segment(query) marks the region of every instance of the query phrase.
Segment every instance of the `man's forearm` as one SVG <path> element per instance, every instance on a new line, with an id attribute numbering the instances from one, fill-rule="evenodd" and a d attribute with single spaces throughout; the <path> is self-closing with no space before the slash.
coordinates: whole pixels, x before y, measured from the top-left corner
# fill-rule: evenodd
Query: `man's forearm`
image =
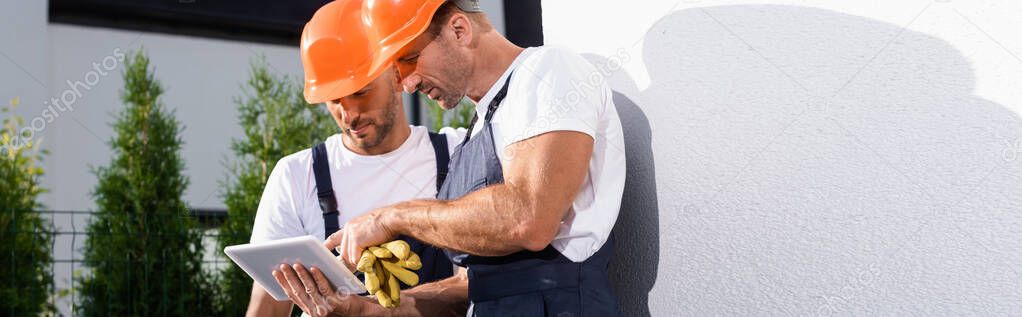
<path id="1" fill-rule="evenodd" d="M 475 191 L 457 199 L 448 201 L 420 200 L 401 203 L 376 210 L 366 219 L 391 234 L 402 234 L 436 246 L 481 256 L 501 256 L 524 250 L 538 251 L 548 246 L 557 234 L 564 218 L 569 212 L 587 174 L 594 139 L 586 134 L 573 131 L 558 131 L 547 133 L 509 145 L 506 149 L 515 154 L 515 158 L 503 165 L 504 182 Z M 352 263 L 358 250 L 350 250 Z"/>
<path id="2" fill-rule="evenodd" d="M 253 287 L 251 292 L 249 305 L 246 314 L 247 317 L 281 317 L 290 316 L 293 305 L 291 301 L 277 301 L 264 289 L 257 283 L 253 282 Z"/>
<path id="3" fill-rule="evenodd" d="M 524 202 L 511 186 L 498 184 L 474 192 L 460 199 L 452 201 L 432 200 L 418 200 L 401 203 L 387 207 L 381 214 L 386 218 L 384 222 L 388 228 L 396 233 L 414 237 L 419 240 L 439 247 L 484 256 L 501 256 L 530 248 L 530 243 L 536 236 L 530 234 L 544 230 L 534 225 L 532 213 L 534 207 Z M 557 227 L 546 229 L 556 233 Z"/>
<path id="4" fill-rule="evenodd" d="M 415 287 L 403 292 L 401 296 L 414 298 L 414 314 L 404 316 L 465 316 L 468 305 L 468 289 L 467 276 L 463 270 L 460 270 L 458 274 L 450 278 L 435 282 L 425 284 Z"/>

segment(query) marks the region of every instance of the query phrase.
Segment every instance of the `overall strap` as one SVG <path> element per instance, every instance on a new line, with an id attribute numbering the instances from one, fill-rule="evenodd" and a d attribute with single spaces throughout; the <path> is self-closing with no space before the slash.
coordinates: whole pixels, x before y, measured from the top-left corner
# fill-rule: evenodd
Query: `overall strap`
<path id="1" fill-rule="evenodd" d="M 494 96 L 489 105 L 486 113 L 484 122 L 489 123 L 491 120 L 495 111 L 496 111 L 502 101 L 506 97 L 510 81 L 513 75 L 513 70 L 508 76 L 500 91 Z M 474 127 L 478 119 L 478 111 L 473 117 L 470 124 L 466 135 L 463 143 L 471 138 Z"/>
<path id="2" fill-rule="evenodd" d="M 338 204 L 332 186 L 326 146 L 325 143 L 321 143 L 312 148 L 312 163 L 315 179 L 319 204 L 324 221 L 324 238 L 328 238 L 332 234 L 339 230 L 338 209 Z"/>
<path id="3" fill-rule="evenodd" d="M 437 175 L 436 184 L 437 191 L 439 192 L 447 176 L 450 157 L 447 137 L 444 135 L 430 132 L 429 136 L 435 155 Z"/>

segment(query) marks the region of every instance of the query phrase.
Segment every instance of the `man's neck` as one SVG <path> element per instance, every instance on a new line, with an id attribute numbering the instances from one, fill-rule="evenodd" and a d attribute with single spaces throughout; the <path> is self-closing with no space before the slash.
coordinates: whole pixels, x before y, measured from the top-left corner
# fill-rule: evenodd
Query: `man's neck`
<path id="1" fill-rule="evenodd" d="M 479 40 L 479 45 L 475 53 L 475 63 L 468 89 L 467 96 L 477 103 L 484 96 L 521 53 L 525 49 L 512 43 L 495 31 L 492 30 L 483 34 Z"/>

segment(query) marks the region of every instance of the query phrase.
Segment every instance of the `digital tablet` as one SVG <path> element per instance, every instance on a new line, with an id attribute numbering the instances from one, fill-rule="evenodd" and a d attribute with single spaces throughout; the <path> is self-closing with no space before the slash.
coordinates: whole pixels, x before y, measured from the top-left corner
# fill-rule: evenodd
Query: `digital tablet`
<path id="1" fill-rule="evenodd" d="M 363 284 L 316 239 L 310 236 L 305 236 L 252 244 L 235 245 L 226 247 L 224 251 L 231 260 L 237 264 L 260 285 L 277 301 L 289 300 L 286 294 L 272 275 L 272 271 L 278 268 L 281 263 L 293 264 L 300 261 L 306 268 L 316 267 L 320 269 L 338 292 L 346 294 L 359 294 L 364 292 L 365 288 Z"/>

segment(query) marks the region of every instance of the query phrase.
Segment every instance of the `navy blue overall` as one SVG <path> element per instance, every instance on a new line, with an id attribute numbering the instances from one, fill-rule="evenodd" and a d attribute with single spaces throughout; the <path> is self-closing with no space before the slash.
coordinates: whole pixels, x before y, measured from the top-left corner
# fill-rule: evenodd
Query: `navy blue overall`
<path id="1" fill-rule="evenodd" d="M 469 285 L 469 298 L 473 305 L 473 316 L 620 316 L 619 309 L 610 283 L 607 269 L 613 248 L 613 236 L 596 253 L 581 263 L 571 261 L 550 245 L 538 253 L 526 250 L 509 255 L 497 257 L 483 257 L 445 250 L 453 263 L 468 267 Z M 456 149 L 451 158 L 450 174 L 438 193 L 438 198 L 446 200 L 456 199 L 487 186 L 504 182 L 501 166 L 494 143 L 491 122 L 492 116 L 506 95 L 511 74 L 503 87 L 490 103 L 479 135 L 471 138 L 471 128 L 465 139 Z"/>
<path id="2" fill-rule="evenodd" d="M 325 238 L 339 230 L 338 217 L 339 213 L 337 201 L 333 191 L 327 158 L 327 151 L 324 143 L 320 143 L 312 149 L 313 165 L 319 204 L 322 211 L 325 227 Z M 423 265 L 420 270 L 415 271 L 419 277 L 420 283 L 426 283 L 444 279 L 453 276 L 453 266 L 442 250 L 409 237 L 398 237 L 409 243 L 412 251 L 419 255 Z M 436 159 L 437 179 L 437 190 L 443 184 L 446 177 L 449 159 L 448 146 L 446 136 L 429 132 L 430 141 L 433 147 Z M 403 289 L 408 288 L 406 284 L 401 283 Z M 361 274 L 357 274 L 361 280 Z"/>

